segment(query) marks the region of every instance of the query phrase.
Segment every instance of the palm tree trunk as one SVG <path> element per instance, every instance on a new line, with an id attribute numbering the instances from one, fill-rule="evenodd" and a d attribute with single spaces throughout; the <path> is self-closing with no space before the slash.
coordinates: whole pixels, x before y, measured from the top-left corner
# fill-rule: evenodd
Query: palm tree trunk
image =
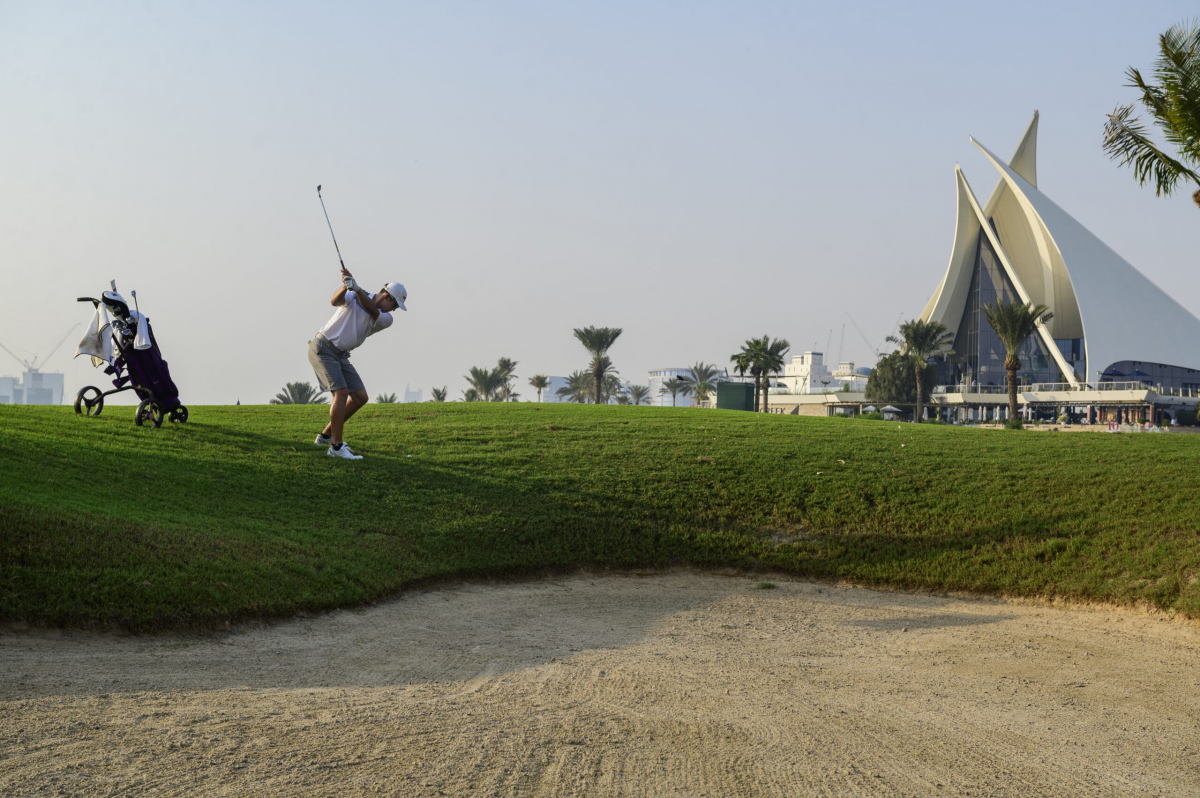
<path id="1" fill-rule="evenodd" d="M 593 368 L 594 394 L 594 401 L 598 406 L 601 402 L 601 398 L 603 377 L 599 372 L 598 368 Z"/>
<path id="2" fill-rule="evenodd" d="M 760 372 L 756 369 L 751 371 L 754 378 L 754 405 L 755 412 L 759 412 L 760 382 Z"/>
<path id="3" fill-rule="evenodd" d="M 921 423 L 922 419 L 922 398 L 924 363 L 916 363 L 915 368 L 916 392 L 916 410 L 914 420 L 915 423 Z"/>
<path id="4" fill-rule="evenodd" d="M 1017 418 L 1017 369 L 1013 368 L 1007 370 L 1008 385 L 1009 419 Z"/>

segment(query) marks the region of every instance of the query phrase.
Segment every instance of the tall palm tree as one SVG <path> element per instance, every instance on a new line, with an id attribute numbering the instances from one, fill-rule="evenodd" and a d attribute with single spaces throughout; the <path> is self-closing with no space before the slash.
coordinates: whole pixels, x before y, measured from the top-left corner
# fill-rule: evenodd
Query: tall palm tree
<path id="1" fill-rule="evenodd" d="M 1103 147 L 1112 159 L 1133 167 L 1135 177 L 1142 186 L 1152 177 L 1158 195 L 1171 195 L 1182 179 L 1200 184 L 1200 83 L 1200 24 L 1179 23 L 1159 36 L 1159 56 L 1154 67 L 1154 76 L 1160 82 L 1148 84 L 1136 68 L 1131 67 L 1125 72 L 1131 82 L 1126 86 L 1140 90 L 1142 103 L 1168 143 L 1178 151 L 1179 159 L 1173 158 L 1151 142 L 1139 117 L 1130 118 L 1135 104 L 1117 106 L 1105 124 Z M 1193 195 L 1194 202 L 1200 207 L 1200 188 Z"/>
<path id="2" fill-rule="evenodd" d="M 749 370 L 754 379 L 754 395 L 753 406 L 757 412 L 759 401 L 762 372 L 762 365 L 769 343 L 769 336 L 764 336 L 760 338 L 753 338 L 746 341 L 740 351 L 731 356 L 731 362 L 735 364 L 735 369 L 739 371 L 744 375 L 745 371 Z"/>
<path id="3" fill-rule="evenodd" d="M 763 374 L 763 412 L 769 412 L 768 396 L 769 392 L 769 374 L 778 374 L 784 369 L 784 358 L 790 348 L 790 343 L 785 339 L 772 339 L 765 348 L 760 364 Z"/>
<path id="4" fill-rule="evenodd" d="M 916 409 L 914 420 L 920 424 L 923 407 L 923 382 L 925 369 L 930 358 L 939 353 L 949 354 L 947 349 L 954 337 L 941 322 L 916 320 L 903 322 L 899 329 L 900 337 L 888 336 L 887 341 L 902 345 L 905 357 L 915 371 L 916 385 Z"/>
<path id="5" fill-rule="evenodd" d="M 691 388 L 699 403 L 705 402 L 710 394 L 715 390 L 715 382 L 719 372 L 716 366 L 698 362 L 688 369 L 687 377 L 691 385 Z"/>
<path id="6" fill-rule="evenodd" d="M 329 402 L 327 398 L 321 394 L 325 392 L 319 391 L 307 382 L 286 383 L 285 388 L 272 399 L 270 403 L 278 405 L 287 404 L 321 404 Z"/>
<path id="7" fill-rule="evenodd" d="M 447 387 L 442 387 L 441 389 L 435 388 L 432 389 L 432 402 L 445 402 L 447 398 Z"/>
<path id="8" fill-rule="evenodd" d="M 691 390 L 689 382 L 684 378 L 678 376 L 674 376 L 664 381 L 660 390 L 660 394 L 664 395 L 668 393 L 672 396 L 672 406 L 675 407 L 677 394 L 688 395 Z"/>
<path id="9" fill-rule="evenodd" d="M 511 382 L 513 378 L 517 362 L 505 357 L 500 357 L 496 369 L 501 381 L 498 392 L 502 397 L 500 400 L 506 402 L 510 400 L 511 388 Z"/>
<path id="10" fill-rule="evenodd" d="M 581 403 L 586 403 L 593 394 L 591 387 L 591 373 L 577 370 L 568 377 L 566 384 L 555 391 L 556 395 L 565 399 L 570 402 Z"/>
<path id="11" fill-rule="evenodd" d="M 1017 418 L 1017 371 L 1022 367 L 1017 352 L 1022 343 L 1037 330 L 1038 322 L 1048 322 L 1054 314 L 1047 312 L 1047 305 L 1022 304 L 1015 301 L 1003 304 L 998 301 L 983 305 L 980 309 L 999 339 L 1005 347 L 1007 352 L 1004 365 L 1007 372 L 1009 408 L 1009 418 Z"/>
<path id="12" fill-rule="evenodd" d="M 608 368 L 611 368 L 611 362 L 606 356 L 607 351 L 621 334 L 622 328 L 597 327 L 577 328 L 573 330 L 574 335 L 592 356 L 591 368 L 594 392 L 594 400 L 597 404 L 601 404 L 601 395 L 604 385 L 604 378 Z"/>
<path id="13" fill-rule="evenodd" d="M 549 387 L 549 378 L 545 375 L 535 375 L 529 379 L 529 384 L 537 390 L 537 400 L 540 404 L 542 400 L 542 391 Z"/>
<path id="14" fill-rule="evenodd" d="M 649 404 L 649 387 L 640 385 L 631 385 L 628 390 L 628 394 L 632 404 L 634 405 Z"/>
<path id="15" fill-rule="evenodd" d="M 469 388 L 462 391 L 463 402 L 472 402 L 483 401 L 478 390 L 474 388 Z"/>

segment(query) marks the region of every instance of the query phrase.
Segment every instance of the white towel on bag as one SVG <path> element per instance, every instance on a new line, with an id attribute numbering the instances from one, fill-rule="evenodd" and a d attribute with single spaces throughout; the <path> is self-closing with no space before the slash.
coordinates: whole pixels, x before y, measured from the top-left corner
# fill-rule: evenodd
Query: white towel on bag
<path id="1" fill-rule="evenodd" d="M 109 328 L 111 324 L 104 303 L 98 303 L 94 314 L 85 334 L 77 346 L 76 357 L 82 354 L 90 355 L 94 367 L 98 367 L 102 364 L 111 364 L 112 358 L 112 342 Z"/>

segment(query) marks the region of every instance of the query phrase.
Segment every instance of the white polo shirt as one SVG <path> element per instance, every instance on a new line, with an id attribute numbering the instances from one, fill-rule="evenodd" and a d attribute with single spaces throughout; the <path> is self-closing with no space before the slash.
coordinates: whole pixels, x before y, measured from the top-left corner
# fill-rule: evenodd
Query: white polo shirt
<path id="1" fill-rule="evenodd" d="M 361 345 L 369 336 L 390 326 L 393 320 L 391 313 L 380 311 L 377 319 L 373 322 L 370 315 L 361 305 L 356 293 L 347 290 L 343 305 L 338 306 L 333 316 L 320 331 L 334 347 L 343 351 L 350 351 Z M 378 295 L 368 294 L 373 300 Z"/>

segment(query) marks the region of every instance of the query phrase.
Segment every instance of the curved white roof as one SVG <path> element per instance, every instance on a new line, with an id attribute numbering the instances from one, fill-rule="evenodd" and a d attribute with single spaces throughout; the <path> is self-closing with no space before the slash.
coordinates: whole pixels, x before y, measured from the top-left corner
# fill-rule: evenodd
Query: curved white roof
<path id="1" fill-rule="evenodd" d="M 1117 362 L 1128 360 L 1200 369 L 1200 321 L 1036 188 L 1036 137 L 1038 116 L 1036 112 L 1022 140 L 1007 165 L 980 143 L 971 139 L 999 171 L 1002 177 L 985 206 L 981 208 L 957 165 L 958 219 L 950 263 L 942 280 L 920 317 L 940 321 L 953 331 L 959 328 L 973 272 L 976 240 L 985 234 L 1022 300 L 1048 305 L 1055 317 L 1039 331 L 1068 381 L 1078 382 L 1069 365 L 1062 358 L 1053 338 L 1084 338 L 1087 371 L 1083 381 L 1095 381 L 1098 372 Z"/>

